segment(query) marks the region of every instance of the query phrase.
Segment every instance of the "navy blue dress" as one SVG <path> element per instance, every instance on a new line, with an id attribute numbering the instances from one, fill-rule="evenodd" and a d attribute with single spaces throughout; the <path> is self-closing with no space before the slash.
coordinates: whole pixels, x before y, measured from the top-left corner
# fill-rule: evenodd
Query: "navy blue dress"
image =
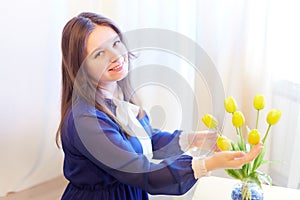
<path id="1" fill-rule="evenodd" d="M 62 131 L 62 145 L 65 156 L 64 159 L 64 175 L 70 181 L 62 197 L 63 200 L 139 200 L 148 199 L 148 193 L 153 194 L 160 194 L 181 195 L 188 191 L 196 182 L 191 165 L 192 157 L 183 154 L 178 143 L 180 131 L 176 131 L 172 134 L 151 128 L 148 117 L 146 116 L 139 120 L 151 139 L 153 151 L 153 158 L 163 160 L 158 163 L 152 163 L 142 154 L 143 150 L 139 140 L 135 137 L 127 137 L 116 123 L 103 112 L 96 109 L 82 100 L 77 100 L 69 110 L 64 120 Z M 115 112 L 115 108 L 111 101 L 107 102 L 113 112 Z"/>

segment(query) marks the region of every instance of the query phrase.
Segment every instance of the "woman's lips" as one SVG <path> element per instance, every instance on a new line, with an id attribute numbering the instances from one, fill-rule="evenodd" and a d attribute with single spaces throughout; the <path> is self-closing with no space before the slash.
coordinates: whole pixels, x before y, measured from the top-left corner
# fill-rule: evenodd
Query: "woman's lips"
<path id="1" fill-rule="evenodd" d="M 123 63 L 120 63 L 120 64 L 110 69 L 109 70 L 109 71 L 116 72 L 120 72 L 123 68 Z"/>

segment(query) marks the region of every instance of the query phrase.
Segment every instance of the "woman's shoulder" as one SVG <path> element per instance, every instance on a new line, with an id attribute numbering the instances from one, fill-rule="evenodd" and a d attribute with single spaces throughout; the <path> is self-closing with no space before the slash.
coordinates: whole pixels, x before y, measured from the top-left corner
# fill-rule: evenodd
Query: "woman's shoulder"
<path id="1" fill-rule="evenodd" d="M 84 127 L 89 126 L 90 122 L 91 123 L 98 126 L 109 126 L 118 129 L 118 127 L 116 123 L 104 112 L 99 110 L 94 106 L 88 103 L 83 100 L 76 100 L 68 110 L 64 120 L 64 125 L 70 128 L 76 125 L 76 127 Z"/>
<path id="2" fill-rule="evenodd" d="M 119 130 L 118 126 L 106 113 L 95 108 L 95 106 L 91 105 L 86 102 L 82 100 L 76 100 L 78 101 L 74 102 L 67 112 L 64 121 L 64 126 L 65 130 L 70 130 L 67 132 L 77 132 L 74 130 L 80 129 L 84 129 L 96 127 L 109 127 L 114 129 Z M 72 130 L 74 131 L 69 131 Z"/>
<path id="3" fill-rule="evenodd" d="M 102 111 L 97 109 L 96 106 L 89 103 L 82 99 L 78 99 L 76 100 L 75 100 L 70 109 L 70 113 L 71 111 L 74 118 L 87 117 L 108 118 L 109 118 L 107 114 L 106 113 Z"/>

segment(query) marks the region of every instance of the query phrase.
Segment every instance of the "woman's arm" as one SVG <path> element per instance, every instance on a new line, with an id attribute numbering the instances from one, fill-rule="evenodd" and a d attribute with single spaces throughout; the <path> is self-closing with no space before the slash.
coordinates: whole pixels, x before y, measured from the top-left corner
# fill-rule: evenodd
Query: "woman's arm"
<path id="1" fill-rule="evenodd" d="M 180 134 L 183 132 L 180 130 L 176 130 L 172 133 L 152 128 L 151 123 L 150 125 L 149 119 L 147 115 L 145 115 L 142 119 L 138 119 L 144 128 L 151 138 L 153 153 L 153 158 L 156 159 L 163 159 L 172 156 L 180 155 L 184 153 L 179 143 L 180 138 Z"/>
<path id="2" fill-rule="evenodd" d="M 153 152 L 154 159 L 162 159 L 167 158 L 171 156 L 178 155 L 182 154 L 188 151 L 190 148 L 195 147 L 208 150 L 217 151 L 216 142 L 218 136 L 216 132 L 207 130 L 203 131 L 185 132 L 180 130 L 176 130 L 172 133 L 163 131 L 157 129 L 153 129 L 150 123 L 147 115 L 145 115 L 144 118 L 140 119 L 140 122 L 151 137 Z"/>
<path id="3" fill-rule="evenodd" d="M 74 120 L 69 120 L 68 129 L 73 134 L 69 137 L 73 146 L 83 155 L 109 174 L 113 176 L 118 180 L 123 183 L 141 188 L 151 194 L 182 194 L 189 190 L 193 186 L 196 181 L 191 164 L 192 158 L 189 156 L 182 155 L 168 158 L 157 164 L 151 163 L 143 154 L 137 153 L 135 151 L 128 140 L 122 134 L 118 126 L 109 118 L 103 113 L 96 116 L 98 117 L 87 115 L 74 116 Z"/>

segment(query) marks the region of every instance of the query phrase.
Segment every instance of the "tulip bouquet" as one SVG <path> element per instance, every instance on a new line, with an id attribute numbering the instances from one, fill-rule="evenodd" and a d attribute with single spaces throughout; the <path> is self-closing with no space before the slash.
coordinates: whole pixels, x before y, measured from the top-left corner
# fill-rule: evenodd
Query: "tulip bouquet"
<path id="1" fill-rule="evenodd" d="M 236 133 L 237 137 L 237 142 L 235 142 L 223 135 L 218 126 L 218 122 L 215 117 L 209 114 L 205 114 L 202 119 L 204 123 L 209 129 L 213 129 L 217 131 L 219 136 L 218 135 L 217 144 L 218 148 L 223 151 L 242 151 L 247 153 L 251 150 L 252 146 L 260 142 L 264 145 L 264 147 L 260 154 L 251 162 L 245 165 L 240 169 L 225 169 L 228 175 L 236 179 L 240 180 L 244 183 L 254 183 L 261 187 L 261 184 L 264 183 L 271 184 L 271 180 L 270 176 L 264 173 L 259 171 L 258 169 L 261 165 L 271 162 L 264 159 L 265 151 L 265 143 L 270 131 L 272 125 L 275 125 L 279 120 L 281 116 L 281 111 L 276 109 L 271 109 L 267 115 L 266 120 L 268 127 L 264 135 L 262 135 L 258 129 L 259 118 L 260 112 L 264 108 L 265 104 L 265 96 L 258 94 L 254 98 L 253 105 L 257 112 L 255 128 L 251 129 L 247 126 L 246 127 L 247 134 L 245 136 L 243 133 L 243 129 L 242 129 L 245 124 L 245 120 L 244 116 L 242 112 L 237 110 L 237 105 L 235 99 L 232 97 L 226 98 L 224 102 L 225 110 L 232 115 L 232 123 L 235 128 Z M 242 196 L 241 200 L 251 200 L 251 190 L 243 188 L 241 190 Z"/>

